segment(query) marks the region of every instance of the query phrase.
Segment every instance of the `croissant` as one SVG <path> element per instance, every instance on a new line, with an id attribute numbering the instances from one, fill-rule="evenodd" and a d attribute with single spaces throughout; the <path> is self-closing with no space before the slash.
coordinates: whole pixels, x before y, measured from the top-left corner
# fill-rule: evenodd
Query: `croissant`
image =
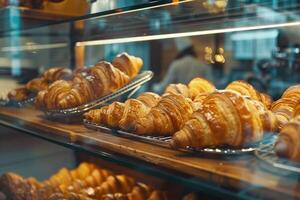
<path id="1" fill-rule="evenodd" d="M 300 118 L 299 116 L 291 120 L 286 124 L 284 126 L 281 130 L 278 136 L 278 138 L 275 144 L 274 148 L 277 155 L 293 161 L 296 162 L 300 162 Z"/>
<path id="2" fill-rule="evenodd" d="M 145 92 L 140 95 L 137 99 L 128 99 L 125 103 L 115 102 L 107 106 L 105 106 L 99 109 L 92 110 L 84 114 L 85 119 L 92 122 L 105 125 L 111 127 L 121 127 L 127 130 L 130 129 L 131 123 L 132 121 L 136 120 L 136 117 L 140 117 L 142 115 L 146 115 L 149 110 L 149 108 L 153 107 L 157 104 L 160 99 L 160 96 L 154 93 L 149 92 Z"/>
<path id="3" fill-rule="evenodd" d="M 300 85 L 296 85 L 290 87 L 285 91 L 280 99 L 272 103 L 271 110 L 276 116 L 278 120 L 279 125 L 279 129 L 281 129 L 293 116 L 297 115 L 296 112 L 296 106 L 299 105 L 300 101 Z"/>
<path id="4" fill-rule="evenodd" d="M 124 175 L 118 175 L 116 176 L 112 176 L 108 177 L 106 181 L 99 186 L 95 188 L 92 196 L 90 197 L 97 199 L 101 199 L 102 196 L 106 194 L 123 193 L 129 193 L 134 187 L 137 184 L 135 180 L 131 178 Z"/>
<path id="5" fill-rule="evenodd" d="M 174 134 L 171 141 L 171 145 L 176 148 L 189 146 L 194 147 L 217 147 L 225 145 L 236 147 L 247 146 L 262 139 L 263 135 L 264 129 L 269 129 L 268 131 L 276 129 L 276 119 L 271 112 L 268 112 L 265 107 L 259 102 L 248 99 L 236 92 L 228 90 L 216 92 L 211 94 L 204 100 L 201 108 L 194 113 L 190 120 L 185 123 L 182 129 Z"/>
<path id="6" fill-rule="evenodd" d="M 182 126 L 189 118 L 193 112 L 193 108 L 190 101 L 182 95 L 169 94 L 162 97 L 156 106 L 152 107 L 148 113 L 144 116 L 140 117 L 132 123 L 135 123 L 131 128 L 134 133 L 144 135 L 171 135 L 175 132 L 179 130 Z"/>
<path id="7" fill-rule="evenodd" d="M 178 94 L 183 95 L 183 96 L 188 98 L 189 97 L 190 97 L 189 93 L 189 89 L 186 85 L 182 84 L 169 84 L 166 89 L 165 88 L 164 94 L 170 93 L 171 94 Z"/>
<path id="8" fill-rule="evenodd" d="M 230 83 L 225 89 L 226 90 L 233 90 L 240 93 L 241 94 L 249 97 L 254 100 L 260 101 L 261 102 L 269 109 L 272 103 L 272 99 L 269 95 L 262 93 L 261 93 L 255 89 L 252 85 L 244 81 L 238 80 Z"/>
<path id="9" fill-rule="evenodd" d="M 46 92 L 41 92 L 38 96 L 36 104 L 39 107 L 50 109 L 64 109 L 79 106 L 111 93 L 122 87 L 129 82 L 131 78 L 136 75 L 141 67 L 142 63 L 141 59 L 125 54 L 120 54 L 114 61 L 115 66 L 107 62 L 102 61 L 98 63 L 94 66 L 90 68 L 85 68 L 81 70 L 77 70 L 72 80 L 58 83 L 53 83 Z"/>
<path id="10" fill-rule="evenodd" d="M 47 70 L 44 72 L 42 77 L 48 82 L 51 83 L 57 80 L 62 80 L 60 79 L 66 80 L 70 79 L 72 76 L 72 70 L 71 70 L 67 68 L 54 67 L 56 68 L 51 68 Z"/>
<path id="11" fill-rule="evenodd" d="M 40 91 L 47 89 L 49 85 L 53 82 L 57 80 L 64 79 L 68 79 L 71 77 L 72 73 L 70 69 L 62 68 L 50 68 L 44 72 L 40 78 L 37 78 L 33 79 L 26 84 L 25 87 L 19 88 L 13 90 L 8 94 L 8 98 L 11 100 L 19 101 L 23 101 L 29 98 L 30 93 L 37 93 Z"/>
<path id="12" fill-rule="evenodd" d="M 143 62 L 141 58 L 132 56 L 127 54 L 128 53 L 122 53 L 118 55 L 117 55 L 115 59 L 112 62 L 113 66 L 114 66 L 126 74 L 130 77 L 133 77 L 137 75 L 143 64 Z"/>
<path id="13" fill-rule="evenodd" d="M 8 95 L 8 99 L 16 101 L 23 101 L 27 99 L 28 99 L 30 92 L 24 87 L 20 87 L 22 88 L 18 88 L 9 92 Z"/>
<path id="14" fill-rule="evenodd" d="M 295 117 L 300 115 L 300 104 L 298 104 L 295 109 L 294 115 Z"/>
<path id="15" fill-rule="evenodd" d="M 193 81 L 192 79 L 188 85 L 190 98 L 193 99 L 199 94 L 202 93 L 210 93 L 215 91 L 216 89 L 214 85 L 209 81 L 205 79 L 201 78 L 197 77 L 199 78 L 194 78 Z"/>

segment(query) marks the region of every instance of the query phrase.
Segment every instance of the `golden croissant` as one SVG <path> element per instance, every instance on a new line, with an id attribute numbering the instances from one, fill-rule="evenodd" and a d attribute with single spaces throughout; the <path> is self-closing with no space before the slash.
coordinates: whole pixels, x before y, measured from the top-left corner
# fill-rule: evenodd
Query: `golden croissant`
<path id="1" fill-rule="evenodd" d="M 300 101 L 300 85 L 296 85 L 290 87 L 285 91 L 280 99 L 272 103 L 271 110 L 276 116 L 278 120 L 279 125 L 279 129 L 281 129 L 293 116 L 297 115 L 296 110 L 296 106 L 299 105 Z"/>
<path id="2" fill-rule="evenodd" d="M 189 119 L 193 112 L 193 108 L 191 103 L 188 99 L 181 95 L 171 94 L 163 96 L 156 106 L 152 107 L 145 116 L 142 116 L 133 122 L 133 125 L 130 127 L 132 132 L 142 135 L 171 135 L 180 129 L 185 122 Z"/>
<path id="3" fill-rule="evenodd" d="M 40 91 L 47 89 L 50 84 L 57 80 L 64 79 L 68 79 L 71 77 L 72 73 L 70 69 L 62 68 L 57 68 L 59 67 L 55 68 L 51 68 L 47 70 L 43 73 L 41 77 L 30 80 L 24 87 L 13 90 L 8 94 L 8 98 L 11 100 L 19 101 L 23 101 L 29 98 L 29 96 L 32 92 L 34 94 L 39 92 Z"/>
<path id="4" fill-rule="evenodd" d="M 278 136 L 278 138 L 275 144 L 275 151 L 278 156 L 291 160 L 295 162 L 300 162 L 300 116 L 297 117 L 291 120 L 286 124 L 283 127 L 280 132 Z"/>
<path id="5" fill-rule="evenodd" d="M 75 107 L 79 106 L 92 101 L 96 99 L 109 94 L 126 85 L 139 71 L 142 65 L 142 61 L 138 58 L 126 54 L 122 54 L 114 60 L 115 66 L 108 62 L 103 61 L 98 63 L 94 66 L 90 68 L 86 68 L 81 70 L 77 70 L 72 80 L 70 81 L 62 81 L 53 83 L 47 90 L 39 93 L 35 104 L 39 107 L 50 109 L 63 109 Z"/>
<path id="6" fill-rule="evenodd" d="M 190 98 L 193 99 L 198 95 L 202 93 L 210 93 L 215 91 L 216 89 L 214 85 L 209 81 L 203 78 L 199 78 L 199 77 L 191 80 L 188 85 Z"/>
<path id="7" fill-rule="evenodd" d="M 172 94 L 176 94 L 183 95 L 183 96 L 188 98 L 189 96 L 190 98 L 189 89 L 185 84 L 169 84 L 166 88 L 164 92 L 164 94 L 168 94 L 168 93 Z"/>
<path id="8" fill-rule="evenodd" d="M 233 90 L 240 93 L 241 94 L 249 97 L 254 100 L 260 101 L 261 102 L 269 109 L 272 103 L 272 99 L 269 95 L 262 93 L 261 93 L 255 89 L 252 85 L 244 81 L 238 80 L 230 83 L 225 89 L 226 90 Z"/>
<path id="9" fill-rule="evenodd" d="M 172 138 L 171 145 L 176 148 L 189 146 L 194 147 L 217 147 L 227 145 L 234 147 L 239 147 L 246 146 L 261 140 L 263 136 L 264 131 L 272 131 L 276 129 L 276 119 L 272 113 L 266 109 L 262 102 L 251 100 L 243 96 L 236 92 L 228 90 L 216 92 L 211 94 L 204 100 L 201 108 L 195 112 L 191 118 L 184 124 L 183 128 L 174 134 Z"/>
<path id="10" fill-rule="evenodd" d="M 131 126 L 130 122 L 136 120 L 136 117 L 140 117 L 142 115 L 146 115 L 151 107 L 154 107 L 159 101 L 161 97 L 154 93 L 149 92 L 145 92 L 140 95 L 137 99 L 128 99 L 125 103 L 115 102 L 107 106 L 105 106 L 99 109 L 92 110 L 84 114 L 85 119 L 92 122 L 99 124 L 105 125 L 111 127 L 121 127 L 126 129 Z"/>

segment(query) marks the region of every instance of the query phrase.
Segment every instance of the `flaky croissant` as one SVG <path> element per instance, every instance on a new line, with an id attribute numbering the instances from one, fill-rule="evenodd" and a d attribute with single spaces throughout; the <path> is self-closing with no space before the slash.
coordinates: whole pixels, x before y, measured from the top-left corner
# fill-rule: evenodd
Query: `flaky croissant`
<path id="1" fill-rule="evenodd" d="M 182 84 L 178 83 L 180 84 L 169 84 L 166 88 L 164 92 L 164 94 L 176 94 L 183 95 L 183 96 L 188 98 L 189 96 L 190 98 L 189 89 L 186 85 Z"/>
<path id="2" fill-rule="evenodd" d="M 34 94 L 39 92 L 40 91 L 47 89 L 50 84 L 57 80 L 64 79 L 68 79 L 71 77 L 72 73 L 73 72 L 69 69 L 63 68 L 50 68 L 43 73 L 41 77 L 30 80 L 24 87 L 13 90 L 8 94 L 8 98 L 11 100 L 19 101 L 23 101 L 29 98 L 29 96 L 32 92 Z"/>
<path id="3" fill-rule="evenodd" d="M 113 66 L 114 66 L 126 74 L 130 77 L 133 77 L 137 75 L 141 68 L 143 64 L 143 62 L 141 58 L 130 55 L 129 55 L 126 53 L 122 53 L 118 55 L 117 55 L 115 59 L 112 62 Z"/>
<path id="4" fill-rule="evenodd" d="M 103 61 L 98 63 L 94 66 L 90 68 L 85 68 L 81 70 L 77 70 L 72 80 L 63 82 L 62 81 L 53 83 L 47 90 L 39 93 L 37 98 L 36 105 L 39 107 L 50 109 L 63 109 L 75 107 L 79 106 L 92 101 L 96 99 L 109 94 L 126 85 L 138 72 L 141 67 L 142 63 L 141 59 L 127 54 L 121 54 L 114 60 L 115 66 L 108 62 Z"/>
<path id="5" fill-rule="evenodd" d="M 265 129 L 270 129 L 267 131 L 271 131 L 276 128 L 276 119 L 271 112 L 270 112 L 258 101 L 254 101 L 247 98 L 234 91 L 225 90 L 223 91 L 215 92 L 211 94 L 204 100 L 201 108 L 194 113 L 190 120 L 185 123 L 182 129 L 174 134 L 171 143 L 172 146 L 177 148 L 189 146 L 194 147 L 217 147 L 225 145 L 236 147 L 240 147 L 249 145 L 262 139 Z"/>
<path id="6" fill-rule="evenodd" d="M 155 106 L 159 101 L 161 97 L 154 93 L 149 92 L 145 92 L 140 95 L 137 99 L 128 99 L 125 103 L 115 102 L 107 106 L 105 106 L 99 109 L 92 110 L 84 114 L 85 119 L 91 122 L 104 125 L 111 127 L 116 127 L 123 128 L 127 130 L 132 126 L 131 123 L 138 117 L 144 116 L 148 113 L 150 108 Z"/>
<path id="7" fill-rule="evenodd" d="M 278 136 L 278 138 L 275 144 L 275 151 L 278 156 L 291 160 L 295 162 L 300 162 L 300 116 L 297 117 L 291 120 L 286 124 L 283 127 Z"/>
<path id="8" fill-rule="evenodd" d="M 252 85 L 246 82 L 241 80 L 237 80 L 230 83 L 225 89 L 226 90 L 233 90 L 240 93 L 241 94 L 249 97 L 254 100 L 260 101 L 261 102 L 269 109 L 272 103 L 272 99 L 269 95 L 262 93 L 261 93 L 255 89 Z"/>
<path id="9" fill-rule="evenodd" d="M 188 100 L 188 99 L 181 95 L 170 94 L 162 97 L 156 106 L 152 107 L 147 115 L 139 118 L 134 122 L 135 124 L 131 127 L 131 131 L 137 134 L 146 135 L 171 135 L 175 132 L 179 130 L 182 126 L 189 118 L 193 112 L 192 102 Z"/>
<path id="10" fill-rule="evenodd" d="M 22 88 L 18 88 L 13 90 L 8 93 L 8 99 L 15 101 L 23 101 L 27 99 L 28 99 L 30 92 L 29 90 L 24 87 L 20 87 Z"/>
<path id="11" fill-rule="evenodd" d="M 201 93 L 210 93 L 215 91 L 216 89 L 214 85 L 209 81 L 203 78 L 197 77 L 199 78 L 194 78 L 194 79 L 190 81 L 188 85 L 190 98 L 193 99 L 198 95 Z"/>
<path id="12" fill-rule="evenodd" d="M 293 116 L 298 115 L 294 112 L 296 112 L 296 106 L 299 105 L 300 101 L 300 85 L 297 85 L 289 87 L 286 91 L 285 91 L 280 99 L 272 103 L 271 110 L 276 116 L 278 120 L 279 125 L 279 129 L 281 129 Z"/>

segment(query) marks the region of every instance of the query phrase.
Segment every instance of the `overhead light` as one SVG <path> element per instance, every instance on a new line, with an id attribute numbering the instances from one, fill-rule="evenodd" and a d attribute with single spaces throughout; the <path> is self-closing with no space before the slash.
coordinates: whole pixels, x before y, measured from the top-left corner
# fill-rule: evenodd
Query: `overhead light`
<path id="1" fill-rule="evenodd" d="M 284 23 L 267 25 L 249 26 L 245 27 L 225 28 L 220 29 L 208 30 L 189 32 L 174 33 L 166 34 L 153 35 L 143 36 L 132 37 L 122 38 L 108 39 L 100 40 L 86 41 L 78 42 L 77 41 L 76 46 L 88 46 L 101 45 L 121 43 L 138 42 L 156 40 L 168 39 L 175 38 L 184 37 L 195 36 L 206 35 L 222 33 L 234 32 L 243 31 L 257 30 L 264 29 L 268 29 L 284 27 L 296 26 L 300 25 L 300 22 L 287 22 L 289 23 Z"/>

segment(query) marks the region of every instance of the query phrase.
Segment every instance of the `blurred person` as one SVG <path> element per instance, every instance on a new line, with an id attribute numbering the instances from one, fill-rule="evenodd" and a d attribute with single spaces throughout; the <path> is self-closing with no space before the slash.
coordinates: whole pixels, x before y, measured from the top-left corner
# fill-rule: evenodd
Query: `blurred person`
<path id="1" fill-rule="evenodd" d="M 195 48 L 188 39 L 177 39 L 176 45 L 179 50 L 182 49 L 177 55 L 174 60 L 170 65 L 166 74 L 161 82 L 154 84 L 152 88 L 154 92 L 162 93 L 169 83 L 170 84 L 175 83 L 179 83 L 188 84 L 193 78 L 198 77 L 203 77 L 209 80 L 213 81 L 212 79 L 211 66 L 202 61 L 204 57 L 204 52 L 198 53 Z"/>

